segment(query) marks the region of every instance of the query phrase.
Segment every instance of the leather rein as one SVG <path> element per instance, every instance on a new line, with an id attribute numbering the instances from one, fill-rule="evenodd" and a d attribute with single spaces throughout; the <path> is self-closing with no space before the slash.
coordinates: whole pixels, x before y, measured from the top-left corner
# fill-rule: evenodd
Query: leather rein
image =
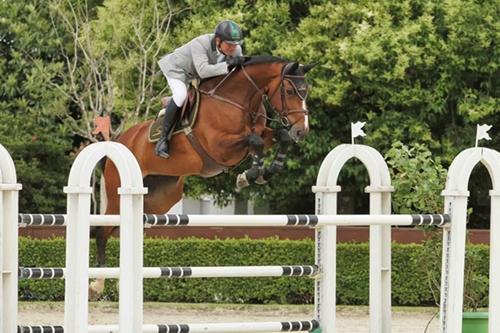
<path id="1" fill-rule="evenodd" d="M 305 100 L 306 96 L 302 96 L 293 81 L 293 79 L 305 79 L 305 76 L 285 74 L 293 63 L 289 63 L 282 67 L 279 89 L 281 93 L 281 112 L 278 111 L 271 102 L 272 99 L 278 90 L 277 89 L 269 96 L 263 89 L 259 88 L 252 77 L 248 73 L 243 64 L 241 69 L 247 79 L 252 85 L 262 96 L 262 104 L 265 110 L 270 110 L 280 117 L 281 123 L 287 129 L 293 126 L 295 123 L 291 124 L 287 117 L 291 114 L 296 113 L 301 113 L 308 114 L 309 110 L 301 108 L 291 109 L 287 108 L 285 87 L 283 81 L 288 80 L 301 100 Z M 264 117 L 269 120 L 273 121 L 274 119 L 268 117 L 260 111 L 260 106 L 256 111 L 242 105 L 230 99 L 215 94 L 215 92 L 231 74 L 235 71 L 236 67 L 235 67 L 213 88 L 211 90 L 207 91 L 199 89 L 201 93 L 232 105 L 245 112 L 249 110 L 252 121 L 252 128 L 253 130 L 259 117 Z"/>

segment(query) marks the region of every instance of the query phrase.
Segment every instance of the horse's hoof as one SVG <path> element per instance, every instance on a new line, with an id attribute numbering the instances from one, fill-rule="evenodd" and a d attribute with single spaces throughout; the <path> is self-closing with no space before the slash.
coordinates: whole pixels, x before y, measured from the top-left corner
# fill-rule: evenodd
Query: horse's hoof
<path id="1" fill-rule="evenodd" d="M 100 299 L 101 295 L 102 294 L 97 293 L 96 291 L 89 287 L 88 292 L 88 300 L 91 301 L 98 301 Z"/>
<path id="2" fill-rule="evenodd" d="M 95 301 L 99 299 L 102 295 L 104 290 L 104 283 L 101 279 L 97 279 L 90 284 L 88 290 L 89 296 L 89 300 L 91 301 Z"/>
<path id="3" fill-rule="evenodd" d="M 259 176 L 255 181 L 256 184 L 262 185 L 267 183 L 267 182 L 264 178 L 263 176 Z"/>
<path id="4" fill-rule="evenodd" d="M 238 191 L 245 187 L 249 186 L 250 185 L 246 176 L 246 173 L 242 173 L 237 176 L 236 184 L 237 188 Z"/>

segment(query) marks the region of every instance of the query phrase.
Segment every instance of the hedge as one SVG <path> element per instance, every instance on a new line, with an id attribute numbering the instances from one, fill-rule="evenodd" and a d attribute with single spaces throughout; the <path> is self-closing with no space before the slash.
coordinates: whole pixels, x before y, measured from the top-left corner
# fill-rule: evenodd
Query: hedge
<path id="1" fill-rule="evenodd" d="M 178 240 L 169 240 L 154 238 L 145 238 L 144 263 L 146 267 L 163 266 L 299 265 L 314 264 L 314 242 L 310 240 L 291 241 L 272 238 L 261 240 L 242 239 L 234 240 L 211 240 L 191 238 Z M 206 302 L 264 304 L 268 303 L 289 304 L 314 304 L 314 279 L 305 277 L 279 278 L 197 278 L 175 279 L 146 279 L 144 283 L 144 301 L 205 303 Z M 418 306 L 435 305 L 439 297 L 439 290 L 441 263 L 441 248 L 434 240 L 424 244 L 392 244 L 392 300 L 394 305 Z M 368 305 L 368 260 L 369 247 L 367 243 L 338 244 L 337 261 L 337 304 Z M 65 241 L 61 238 L 46 240 L 31 239 L 22 237 L 20 241 L 20 267 L 64 267 Z M 472 288 L 467 295 L 474 295 L 474 306 L 485 306 L 487 301 L 487 286 L 489 247 L 481 245 L 468 246 L 468 263 L 473 263 L 474 271 L 467 274 L 472 282 L 466 284 Z M 64 300 L 64 280 L 22 280 L 19 284 L 19 298 L 23 300 Z M 107 247 L 108 265 L 112 267 L 118 264 L 119 243 L 117 239 L 111 239 Z M 116 301 L 118 297 L 116 280 L 107 280 L 104 299 Z M 95 243 L 91 241 L 90 264 L 95 265 Z"/>

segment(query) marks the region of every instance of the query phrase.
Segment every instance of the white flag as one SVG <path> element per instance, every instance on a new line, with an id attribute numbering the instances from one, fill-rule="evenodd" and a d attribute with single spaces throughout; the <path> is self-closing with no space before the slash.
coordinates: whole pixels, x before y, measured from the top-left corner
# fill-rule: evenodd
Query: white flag
<path id="1" fill-rule="evenodd" d="M 359 121 L 355 123 L 351 123 L 351 127 L 352 137 L 354 138 L 358 136 L 366 136 L 366 135 L 362 129 L 366 123 L 367 122 L 361 122 Z"/>
<path id="2" fill-rule="evenodd" d="M 491 140 L 491 138 L 487 132 L 492 128 L 492 125 L 482 124 L 484 125 L 477 125 L 476 140 L 476 148 L 478 144 L 478 141 L 483 139 L 487 140 Z"/>

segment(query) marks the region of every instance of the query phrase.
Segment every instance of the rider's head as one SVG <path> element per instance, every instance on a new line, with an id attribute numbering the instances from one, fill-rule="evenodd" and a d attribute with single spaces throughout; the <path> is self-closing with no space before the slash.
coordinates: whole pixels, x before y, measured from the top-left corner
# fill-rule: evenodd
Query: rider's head
<path id="1" fill-rule="evenodd" d="M 234 54 L 236 50 L 238 45 L 242 44 L 242 33 L 241 29 L 234 21 L 230 20 L 224 20 L 217 24 L 215 30 L 216 44 L 219 50 L 224 54 L 230 56 Z"/>

